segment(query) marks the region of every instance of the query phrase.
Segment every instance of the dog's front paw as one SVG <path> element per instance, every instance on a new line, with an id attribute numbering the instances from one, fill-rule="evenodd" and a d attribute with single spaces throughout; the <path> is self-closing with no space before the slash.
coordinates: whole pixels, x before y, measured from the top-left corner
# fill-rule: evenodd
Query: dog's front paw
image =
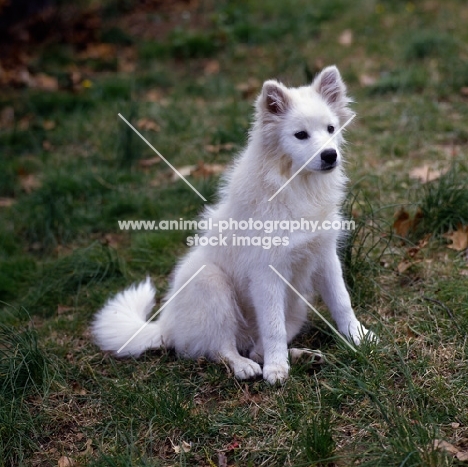
<path id="1" fill-rule="evenodd" d="M 233 370 L 235 377 L 240 380 L 251 379 L 256 377 L 262 375 L 262 370 L 260 366 L 255 362 L 249 359 L 245 358 L 240 358 L 235 362 L 231 362 L 231 366 Z"/>
<path id="2" fill-rule="evenodd" d="M 263 377 L 270 385 L 280 384 L 284 383 L 288 377 L 289 371 L 289 367 L 287 363 L 283 364 L 276 363 L 274 364 L 269 364 L 264 366 L 263 371 Z"/>
<path id="3" fill-rule="evenodd" d="M 347 334 L 343 333 L 356 345 L 360 345 L 364 341 L 377 343 L 379 339 L 373 332 L 369 330 L 364 326 L 359 323 L 358 324 L 349 329 Z"/>

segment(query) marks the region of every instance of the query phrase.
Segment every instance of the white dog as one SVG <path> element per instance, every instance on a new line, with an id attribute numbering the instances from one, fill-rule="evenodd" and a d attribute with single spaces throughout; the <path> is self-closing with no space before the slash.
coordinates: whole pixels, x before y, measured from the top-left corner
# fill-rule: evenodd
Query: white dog
<path id="1" fill-rule="evenodd" d="M 116 353 L 124 345 L 119 355 L 138 356 L 147 349 L 162 347 L 173 348 L 180 355 L 192 358 L 203 356 L 215 361 L 226 360 L 237 378 L 244 379 L 261 375 L 271 384 L 286 380 L 289 371 L 288 344 L 298 333 L 306 321 L 307 306 L 270 267 L 270 264 L 302 295 L 318 292 L 328 307 L 341 333 L 357 344 L 369 332 L 357 319 L 353 311 L 336 250 L 340 232 L 333 230 L 303 230 L 293 232 L 280 230 L 274 233 L 287 241 L 270 248 L 259 246 L 232 246 L 234 231 L 228 234 L 227 246 L 199 246 L 192 248 L 176 267 L 166 300 L 171 299 L 157 320 L 149 322 L 133 339 L 126 343 L 144 324 L 154 305 L 155 290 L 149 279 L 122 292 L 109 300 L 95 318 L 92 329 L 97 344 L 104 350 Z M 204 217 L 213 219 L 214 224 L 227 219 L 271 221 L 289 221 L 305 219 L 322 222 L 341 221 L 340 206 L 344 198 L 346 179 L 342 167 L 342 135 L 338 134 L 326 146 L 321 148 L 351 115 L 346 89 L 337 68 L 333 66 L 324 69 L 308 87 L 288 88 L 276 81 L 266 81 L 256 103 L 256 114 L 246 149 L 237 158 L 220 191 L 220 202 L 205 210 Z M 273 199 L 269 200 L 291 176 L 319 150 L 318 154 Z M 245 229 L 241 235 L 253 237 L 259 232 Z M 214 231 L 204 231 L 204 236 L 214 235 Z M 205 268 L 192 277 L 204 264 Z M 292 355 L 298 355 L 297 349 L 293 349 Z"/>

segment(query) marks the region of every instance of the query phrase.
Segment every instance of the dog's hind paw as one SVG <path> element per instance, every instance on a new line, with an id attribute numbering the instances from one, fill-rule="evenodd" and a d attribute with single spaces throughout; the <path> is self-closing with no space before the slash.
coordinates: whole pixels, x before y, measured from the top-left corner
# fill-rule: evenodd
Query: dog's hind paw
<path id="1" fill-rule="evenodd" d="M 280 384 L 284 383 L 288 377 L 289 371 L 289 367 L 287 364 L 281 365 L 283 364 L 269 364 L 264 366 L 263 371 L 263 377 L 270 385 Z"/>
<path id="2" fill-rule="evenodd" d="M 325 358 L 321 352 L 317 350 L 291 348 L 288 350 L 289 354 L 291 363 L 297 363 L 301 361 L 304 363 L 308 362 L 311 364 L 322 364 L 325 362 Z"/>

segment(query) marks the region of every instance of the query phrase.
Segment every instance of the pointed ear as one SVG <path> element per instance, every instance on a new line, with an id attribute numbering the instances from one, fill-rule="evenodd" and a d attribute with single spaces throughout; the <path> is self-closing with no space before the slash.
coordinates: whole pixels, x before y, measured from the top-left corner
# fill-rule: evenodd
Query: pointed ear
<path id="1" fill-rule="evenodd" d="M 288 94 L 287 88 L 277 81 L 269 80 L 264 83 L 260 97 L 260 101 L 261 107 L 271 114 L 280 116 L 285 113 L 289 107 L 290 103 L 290 98 Z"/>
<path id="2" fill-rule="evenodd" d="M 314 88 L 330 106 L 336 105 L 340 106 L 348 104 L 348 99 L 346 95 L 346 87 L 336 66 L 329 66 L 322 70 L 322 71 L 314 80 L 312 84 Z"/>

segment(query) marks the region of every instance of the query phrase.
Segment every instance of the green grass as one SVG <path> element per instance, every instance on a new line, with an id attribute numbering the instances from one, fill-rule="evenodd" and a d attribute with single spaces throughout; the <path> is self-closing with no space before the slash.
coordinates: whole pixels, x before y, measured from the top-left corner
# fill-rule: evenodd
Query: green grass
<path id="1" fill-rule="evenodd" d="M 445 3 L 361 0 L 357 2 L 292 0 L 288 2 L 200 2 L 178 18 L 171 31 L 153 31 L 158 39 L 132 33 L 120 19 L 134 8 L 130 1 L 105 1 L 100 41 L 116 45 L 117 54 L 84 60 L 73 45 L 51 44 L 37 48 L 30 70 L 57 76 L 62 90 L 53 93 L 29 88 L 0 90 L 0 109 L 14 107 L 14 124 L 0 127 L 0 198 L 12 201 L 0 210 L 0 466 L 56 466 L 60 457 L 67 456 L 84 466 L 206 466 L 227 465 L 432 467 L 464 465 L 449 454 L 434 448 L 434 440 L 446 440 L 461 450 L 468 450 L 468 412 L 466 338 L 468 327 L 468 268 L 466 252 L 449 250 L 444 234 L 468 223 L 466 97 L 460 90 L 468 85 L 466 9 L 462 0 L 449 0 Z M 134 124 L 144 117 L 158 123 L 160 131 L 140 131 L 176 168 L 199 163 L 227 165 L 247 141 L 253 101 L 263 80 L 276 77 L 289 85 L 303 85 L 323 66 L 337 63 L 348 85 L 358 117 L 347 133 L 347 170 L 351 183 L 343 213 L 356 221 L 356 229 L 343 239 L 341 250 L 345 278 L 358 316 L 380 336 L 379 344 L 365 343 L 355 354 L 315 317 L 293 344 L 297 347 L 320 348 L 328 360 L 322 367 L 294 364 L 286 385 L 272 388 L 262 381 L 237 382 L 223 365 L 179 359 L 169 351 L 147 352 L 140 360 L 116 359 L 102 353 L 93 343 L 88 328 L 93 315 L 110 295 L 149 274 L 158 286 L 158 301 L 167 288 L 170 272 L 185 249 L 186 231 L 126 232 L 118 230 L 118 219 L 192 219 L 203 210 L 203 202 L 184 182 L 171 180 L 172 171 L 162 162 L 144 168 L 141 162 L 156 156 L 117 116 L 119 112 Z M 394 215 L 402 206 L 412 215 L 421 210 L 421 221 L 406 239 L 393 232 Z M 426 165 L 450 171 L 426 185 L 408 176 L 412 169 Z M 211 203 L 216 199 L 217 177 L 188 178 Z M 139 12 L 152 25 L 167 24 L 170 11 Z M 77 65 L 87 84 L 71 91 L 69 72 Z M 135 72 L 118 71 L 127 47 L 135 61 Z M 345 47 L 337 39 L 346 28 L 353 31 L 353 42 Z M 210 146 L 229 144 L 232 150 L 209 151 Z M 398 272 L 402 260 L 410 261 L 410 267 Z M 430 234 L 430 240 L 422 248 L 418 242 Z M 363 74 L 375 81 L 363 86 Z M 38 182 L 29 189 L 27 176 Z"/>

